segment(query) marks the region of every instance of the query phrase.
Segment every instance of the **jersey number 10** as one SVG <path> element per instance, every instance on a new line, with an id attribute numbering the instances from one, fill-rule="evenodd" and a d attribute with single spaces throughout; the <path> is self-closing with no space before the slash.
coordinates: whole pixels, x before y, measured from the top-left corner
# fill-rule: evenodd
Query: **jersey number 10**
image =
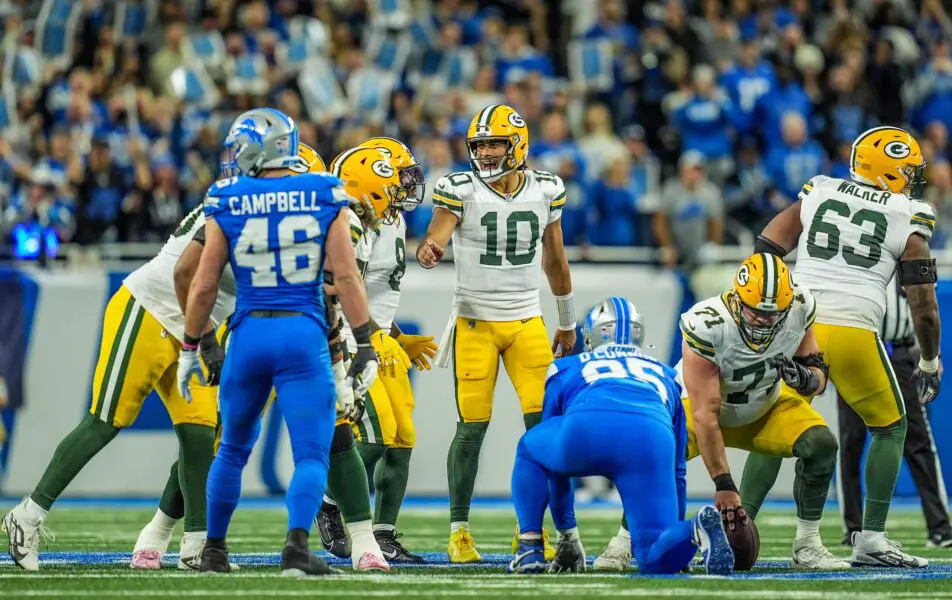
<path id="1" fill-rule="evenodd" d="M 322 260 L 321 227 L 317 219 L 310 215 L 290 215 L 282 218 L 277 225 L 277 244 L 272 247 L 269 238 L 269 222 L 267 217 L 249 218 L 243 227 L 234 247 L 234 261 L 237 266 L 252 269 L 251 282 L 253 287 L 276 287 L 278 283 L 278 265 L 280 265 L 280 275 L 287 284 L 308 284 L 316 281 Z"/>

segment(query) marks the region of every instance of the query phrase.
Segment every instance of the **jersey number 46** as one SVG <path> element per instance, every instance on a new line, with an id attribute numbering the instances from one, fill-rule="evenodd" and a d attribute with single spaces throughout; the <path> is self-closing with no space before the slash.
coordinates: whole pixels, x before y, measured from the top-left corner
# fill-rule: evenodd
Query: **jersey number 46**
<path id="1" fill-rule="evenodd" d="M 286 284 L 300 285 L 316 282 L 322 259 L 321 227 L 317 219 L 310 215 L 290 215 L 282 218 L 277 225 L 277 243 L 273 245 L 269 239 L 269 221 L 267 217 L 252 218 L 247 220 L 234 246 L 234 259 L 237 266 L 252 269 L 251 283 L 255 287 L 277 287 L 279 274 Z"/>

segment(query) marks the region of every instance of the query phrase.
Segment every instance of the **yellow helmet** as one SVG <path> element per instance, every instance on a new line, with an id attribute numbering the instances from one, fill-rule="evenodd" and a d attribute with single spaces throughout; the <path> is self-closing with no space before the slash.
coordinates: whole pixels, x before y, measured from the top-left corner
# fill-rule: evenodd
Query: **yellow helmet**
<path id="1" fill-rule="evenodd" d="M 345 191 L 360 204 L 371 207 L 376 218 L 382 219 L 391 212 L 391 204 L 400 192 L 400 180 L 396 170 L 385 153 L 375 148 L 363 148 L 358 146 L 342 153 L 332 161 L 331 173 L 343 181 Z"/>
<path id="2" fill-rule="evenodd" d="M 910 133 L 900 128 L 891 126 L 884 126 L 871 129 L 861 134 L 853 143 L 850 164 L 850 173 L 854 180 L 887 191 L 904 194 L 911 198 L 918 199 L 922 197 L 925 185 L 924 171 L 925 161 L 919 144 Z"/>
<path id="3" fill-rule="evenodd" d="M 326 165 L 318 153 L 311 147 L 303 143 L 299 143 L 298 148 L 298 155 L 307 165 L 307 172 L 314 173 L 321 173 L 327 171 Z"/>
<path id="4" fill-rule="evenodd" d="M 747 258 L 739 267 L 734 278 L 733 287 L 727 294 L 728 306 L 748 346 L 759 353 L 765 351 L 781 328 L 788 314 L 794 298 L 794 285 L 791 273 L 786 264 L 776 255 L 764 253 L 757 253 Z"/>
<path id="5" fill-rule="evenodd" d="M 506 105 L 490 105 L 479 112 L 471 121 L 466 140 L 473 172 L 481 179 L 488 182 L 497 180 L 504 175 L 525 166 L 529 139 L 526 123 L 516 110 Z M 477 154 L 477 148 L 484 142 L 491 140 L 504 140 L 507 144 L 506 154 L 495 164 L 483 165 Z"/>
<path id="6" fill-rule="evenodd" d="M 361 143 L 358 147 L 379 149 L 389 156 L 391 165 L 397 170 L 401 185 L 401 193 L 392 204 L 393 208 L 412 212 L 422 201 L 425 193 L 425 180 L 422 168 L 416 160 L 407 146 L 394 138 L 386 137 L 372 137 Z"/>

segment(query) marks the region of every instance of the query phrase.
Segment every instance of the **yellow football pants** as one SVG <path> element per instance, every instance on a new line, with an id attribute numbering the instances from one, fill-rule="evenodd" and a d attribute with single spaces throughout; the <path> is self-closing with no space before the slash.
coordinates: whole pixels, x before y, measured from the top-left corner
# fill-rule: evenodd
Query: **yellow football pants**
<path id="1" fill-rule="evenodd" d="M 819 346 L 830 369 L 830 377 L 840 396 L 862 419 L 868 427 L 885 427 L 895 423 L 901 419 L 905 411 L 897 380 L 890 363 L 885 348 L 876 332 L 853 327 L 815 323 L 813 329 Z"/>
<path id="2" fill-rule="evenodd" d="M 360 441 L 380 444 L 396 448 L 414 448 L 416 436 L 412 416 L 414 405 L 414 397 L 407 370 L 399 366 L 394 377 L 380 373 L 365 397 L 365 412 L 360 421 L 354 424 L 355 435 Z"/>
<path id="3" fill-rule="evenodd" d="M 177 363 L 180 347 L 179 342 L 165 331 L 162 325 L 134 298 L 126 287 L 122 286 L 113 296 L 107 306 L 104 318 L 101 346 L 94 377 L 92 402 L 90 414 L 117 428 L 126 428 L 135 421 L 147 396 L 153 389 L 158 392 L 174 424 L 198 424 L 214 427 L 217 423 L 217 388 L 199 385 L 196 378 L 191 383 L 192 401 L 187 403 L 177 390 Z"/>
<path id="4" fill-rule="evenodd" d="M 779 398 L 774 406 L 757 421 L 738 427 L 720 427 L 725 447 L 736 448 L 771 456 L 786 457 L 793 457 L 793 446 L 803 433 L 814 426 L 826 426 L 825 420 L 810 404 L 808 400 L 783 384 Z M 693 423 L 690 400 L 684 397 L 683 403 L 687 419 L 688 436 L 688 461 L 700 455 Z"/>
<path id="5" fill-rule="evenodd" d="M 461 422 L 488 422 L 491 418 L 492 408 L 500 356 L 516 391 L 524 414 L 542 411 L 546 371 L 554 359 L 547 332 L 541 316 L 519 321 L 498 322 L 482 321 L 459 317 L 456 322 L 453 353 L 457 408 Z"/>

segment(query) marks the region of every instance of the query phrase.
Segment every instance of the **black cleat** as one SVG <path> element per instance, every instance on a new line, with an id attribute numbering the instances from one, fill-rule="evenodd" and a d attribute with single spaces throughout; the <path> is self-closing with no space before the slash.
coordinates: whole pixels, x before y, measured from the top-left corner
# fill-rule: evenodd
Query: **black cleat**
<path id="1" fill-rule="evenodd" d="M 198 570 L 202 572 L 221 573 L 226 573 L 230 572 L 230 567 L 227 547 L 224 540 L 216 540 L 209 538 L 206 542 L 201 555 L 201 562 Z"/>
<path id="2" fill-rule="evenodd" d="M 327 563 L 310 552 L 308 545 L 308 532 L 302 529 L 297 529 L 288 532 L 286 545 L 281 553 L 282 565 L 282 575 L 298 577 L 307 576 L 319 576 L 339 574 L 337 570 L 331 568 Z"/>
<path id="3" fill-rule="evenodd" d="M 352 550 L 350 541 L 346 533 L 339 508 L 326 502 L 323 503 L 315 521 L 323 547 L 334 556 L 343 559 L 350 559 Z"/>
<path id="4" fill-rule="evenodd" d="M 927 547 L 932 548 L 952 548 L 952 530 L 946 529 L 940 529 L 930 533 L 927 543 Z"/>
<path id="5" fill-rule="evenodd" d="M 413 563 L 418 564 L 425 563 L 425 560 L 422 556 L 410 553 L 398 540 L 403 534 L 397 534 L 393 531 L 379 531 L 374 531 L 374 536 L 378 544 L 385 559 L 391 563 Z"/>

